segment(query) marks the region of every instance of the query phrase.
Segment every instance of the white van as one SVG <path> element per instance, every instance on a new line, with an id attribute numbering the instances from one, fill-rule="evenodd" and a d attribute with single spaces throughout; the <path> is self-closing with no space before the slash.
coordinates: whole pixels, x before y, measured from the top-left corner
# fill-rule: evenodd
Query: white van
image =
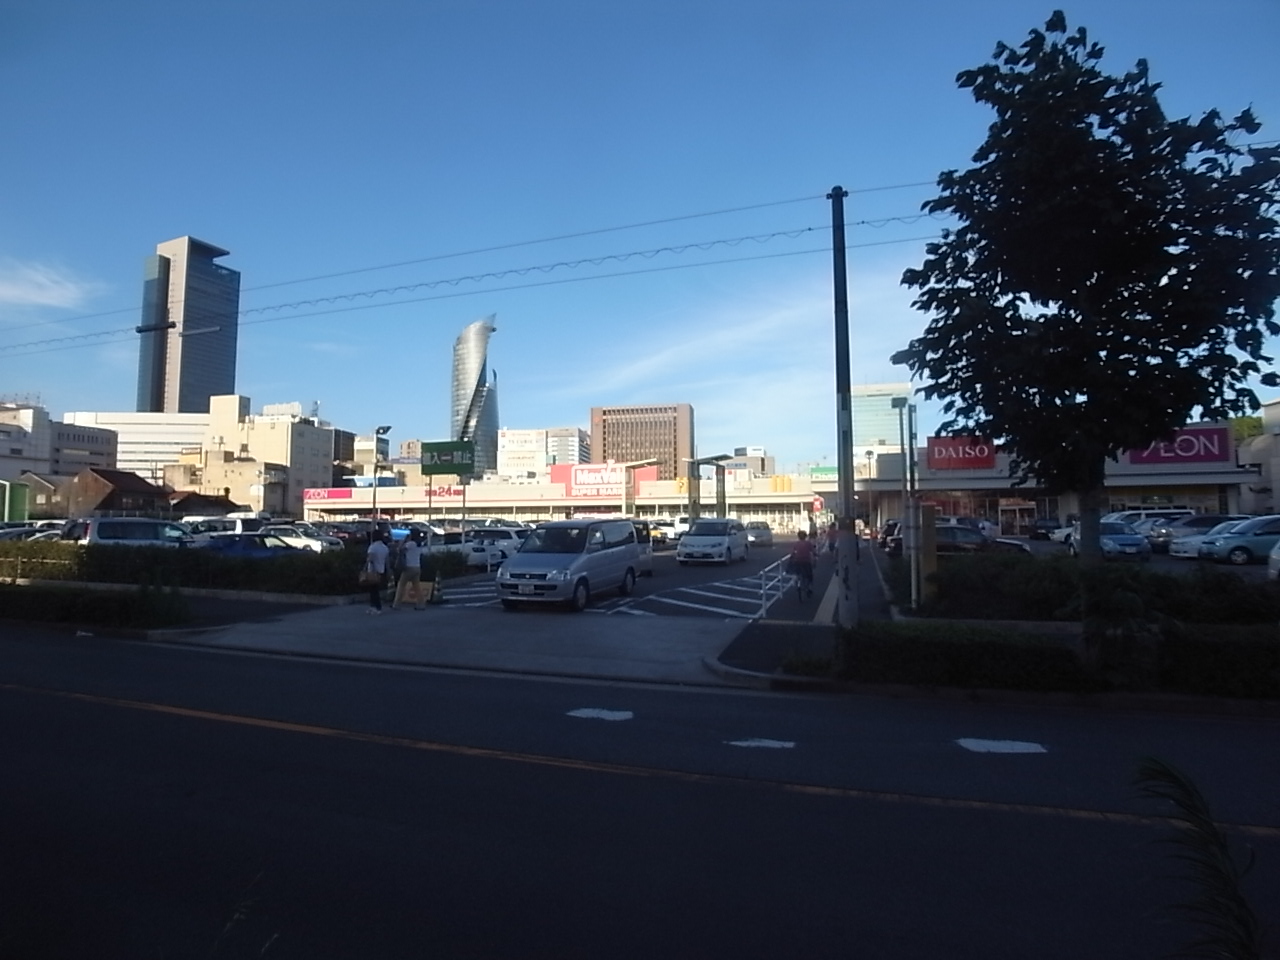
<path id="1" fill-rule="evenodd" d="M 635 527 L 630 520 L 594 520 L 576 519 L 541 524 L 526 537 L 515 555 L 501 564 L 496 579 L 497 590 L 504 609 L 515 609 L 522 603 L 564 602 L 576 612 L 584 609 L 595 592 L 615 590 L 624 597 L 632 592 L 641 565 Z"/>
<path id="2" fill-rule="evenodd" d="M 140 517 L 96 517 L 69 521 L 61 532 L 61 540 L 83 544 L 106 544 L 136 546 L 184 547 L 193 544 L 185 526 L 174 522 Z"/>

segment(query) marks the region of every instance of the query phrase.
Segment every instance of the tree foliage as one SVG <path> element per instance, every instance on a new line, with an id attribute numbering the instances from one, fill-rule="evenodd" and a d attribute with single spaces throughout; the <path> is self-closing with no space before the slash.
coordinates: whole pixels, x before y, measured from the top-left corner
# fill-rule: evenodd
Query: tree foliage
<path id="1" fill-rule="evenodd" d="M 1250 383 L 1279 384 L 1264 350 L 1265 336 L 1280 333 L 1274 311 L 1280 292 L 1280 225 L 1277 221 L 1280 149 L 1242 145 L 1261 128 L 1247 108 L 1228 122 L 1215 110 L 1196 120 L 1166 118 L 1144 60 L 1120 77 L 1102 72 L 1103 50 L 1080 28 L 1071 34 L 1060 10 L 1018 48 L 998 43 L 990 63 L 958 74 L 957 82 L 996 115 L 970 169 L 941 173 L 938 196 L 923 206 L 928 212 L 951 214 L 960 224 L 927 247 L 923 265 L 905 272 L 902 283 L 918 291 L 913 305 L 931 316 L 927 330 L 892 358 L 924 381 L 923 396 L 943 400 L 946 433 L 970 431 L 1005 443 L 1019 477 L 1082 493 L 1101 489 L 1107 459 L 1165 438 L 1197 416 L 1216 420 L 1258 408 Z"/>

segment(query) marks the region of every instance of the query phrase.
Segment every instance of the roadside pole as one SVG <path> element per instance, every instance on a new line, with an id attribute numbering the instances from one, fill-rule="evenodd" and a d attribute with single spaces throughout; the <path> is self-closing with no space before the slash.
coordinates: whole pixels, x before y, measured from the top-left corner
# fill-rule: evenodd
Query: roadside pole
<path id="1" fill-rule="evenodd" d="M 827 196 L 832 205 L 833 288 L 834 310 L 836 396 L 837 406 L 837 436 L 838 518 L 840 533 L 837 546 L 838 575 L 843 579 L 837 617 L 839 625 L 846 630 L 856 627 L 859 619 L 856 578 L 858 554 L 856 540 L 853 534 L 855 511 L 851 395 L 850 347 L 845 232 L 843 201 L 849 193 L 837 184 Z"/>

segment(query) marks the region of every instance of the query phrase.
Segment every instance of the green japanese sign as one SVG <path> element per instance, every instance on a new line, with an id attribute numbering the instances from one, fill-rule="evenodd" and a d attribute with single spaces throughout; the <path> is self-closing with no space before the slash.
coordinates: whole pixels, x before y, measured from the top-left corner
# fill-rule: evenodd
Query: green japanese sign
<path id="1" fill-rule="evenodd" d="M 442 474 L 457 475 L 461 477 L 470 476 L 474 471 L 474 441 L 446 441 L 442 442 L 421 443 L 421 467 L 424 475 L 438 475 Z"/>

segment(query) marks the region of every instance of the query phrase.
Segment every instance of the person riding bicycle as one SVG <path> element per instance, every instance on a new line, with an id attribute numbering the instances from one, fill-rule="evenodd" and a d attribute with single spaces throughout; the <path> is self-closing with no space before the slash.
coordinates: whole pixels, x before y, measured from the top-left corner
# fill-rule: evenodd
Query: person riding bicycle
<path id="1" fill-rule="evenodd" d="M 808 595 L 812 595 L 814 564 L 816 554 L 815 545 L 804 530 L 799 530 L 797 542 L 790 553 L 789 562 L 790 572 L 799 577 L 802 588 L 807 590 Z"/>

